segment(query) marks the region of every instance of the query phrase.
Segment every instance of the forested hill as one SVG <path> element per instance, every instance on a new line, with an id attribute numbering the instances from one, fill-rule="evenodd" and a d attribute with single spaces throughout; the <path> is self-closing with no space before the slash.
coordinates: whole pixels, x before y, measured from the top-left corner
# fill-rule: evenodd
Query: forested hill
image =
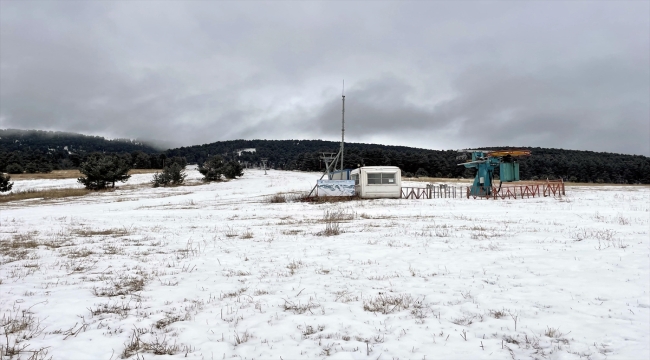
<path id="1" fill-rule="evenodd" d="M 616 183 L 637 183 L 650 184 L 650 158 L 645 156 L 544 148 L 520 147 L 531 150 L 532 156 L 520 160 L 520 170 L 522 179 L 553 179 L 562 178 L 568 181 Z M 256 164 L 262 158 L 268 158 L 270 166 L 277 169 L 315 171 L 323 169 L 325 164 L 319 159 L 321 152 L 338 152 L 339 142 L 315 140 L 233 140 L 167 150 L 167 156 L 183 156 L 191 163 L 201 163 L 210 156 L 219 155 L 241 161 Z M 453 178 L 462 177 L 473 178 L 473 171 L 457 165 L 462 161 L 455 159 L 460 154 L 455 150 L 440 151 L 397 146 L 356 143 L 345 143 L 345 168 L 354 168 L 358 165 L 388 165 L 399 166 L 403 171 L 413 174 Z M 234 151 L 247 148 L 256 148 L 254 153 L 244 152 L 238 157 Z M 507 149 L 508 147 L 496 146 L 489 149 Z"/>
<path id="2" fill-rule="evenodd" d="M 113 139 L 109 140 L 99 136 L 92 136 L 73 133 L 54 131 L 30 130 L 0 129 L 0 151 L 10 152 L 13 151 L 24 151 L 31 150 L 46 153 L 53 150 L 62 150 L 67 147 L 67 151 L 77 153 L 104 152 L 118 153 L 123 152 L 142 151 L 148 153 L 157 153 L 161 150 L 138 141 L 127 139 Z"/>
<path id="3" fill-rule="evenodd" d="M 23 170 L 30 172 L 45 172 L 56 169 L 76 168 L 86 155 L 94 152 L 113 153 L 137 153 L 156 154 L 161 151 L 149 145 L 129 139 L 117 139 L 109 140 L 99 136 L 91 136 L 73 133 L 53 131 L 0 129 L 0 171 L 6 171 L 7 166 L 13 164 L 16 171 Z"/>
<path id="4" fill-rule="evenodd" d="M 0 172 L 46 172 L 56 169 L 66 169 L 78 167 L 88 154 L 93 152 L 118 153 L 134 168 L 158 168 L 169 161 L 184 163 L 182 156 L 190 163 L 203 163 L 209 156 L 218 155 L 252 165 L 258 165 L 261 158 L 268 158 L 270 167 L 275 169 L 317 171 L 324 169 L 324 164 L 320 159 L 321 152 L 338 152 L 339 142 L 316 140 L 233 140 L 173 149 L 161 152 L 149 145 L 126 139 L 108 140 L 102 137 L 60 132 L 32 130 L 0 130 Z M 531 150 L 533 156 L 520 160 L 521 179 L 548 179 L 563 178 L 567 181 L 642 184 L 650 184 L 650 157 L 643 156 L 543 148 L 524 148 Z M 473 171 L 457 165 L 462 161 L 455 158 L 459 155 L 456 150 L 438 151 L 401 146 L 355 143 L 345 143 L 345 168 L 355 168 L 359 165 L 388 165 L 399 166 L 405 173 L 427 176 L 457 178 L 461 177 L 470 178 L 474 176 Z M 257 152 L 243 152 L 237 156 L 236 150 L 255 148 Z M 495 146 L 490 149 L 503 149 L 508 147 Z"/>

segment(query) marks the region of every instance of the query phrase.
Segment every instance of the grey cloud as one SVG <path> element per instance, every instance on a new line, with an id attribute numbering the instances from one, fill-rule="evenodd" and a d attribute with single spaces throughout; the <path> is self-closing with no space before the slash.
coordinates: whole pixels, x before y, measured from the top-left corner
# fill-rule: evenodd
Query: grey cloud
<path id="1" fill-rule="evenodd" d="M 34 128 L 73 131 L 116 137 L 134 137 L 188 145 L 237 138 L 319 138 L 335 140 L 340 136 L 340 80 L 346 78 L 346 138 L 352 141 L 380 142 L 430 148 L 471 147 L 486 145 L 529 145 L 649 154 L 650 40 L 647 2 L 528 2 L 520 3 L 486 2 L 335 3 L 327 2 L 24 2 L 0 1 L 0 127 Z"/>

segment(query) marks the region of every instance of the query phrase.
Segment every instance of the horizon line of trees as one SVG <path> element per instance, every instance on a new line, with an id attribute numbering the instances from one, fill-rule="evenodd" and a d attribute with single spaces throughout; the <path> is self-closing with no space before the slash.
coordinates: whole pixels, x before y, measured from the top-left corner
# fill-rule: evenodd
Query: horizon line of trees
<path id="1" fill-rule="evenodd" d="M 519 159 L 521 180 L 560 179 L 571 182 L 637 184 L 650 184 L 650 158 L 646 156 L 544 148 L 519 147 L 517 148 L 531 150 L 532 156 Z M 337 153 L 339 143 L 319 141 L 272 140 L 268 141 L 258 140 L 252 141 L 236 140 L 168 150 L 167 155 L 183 156 L 191 163 L 200 163 L 211 154 L 220 154 L 243 163 L 259 166 L 262 157 L 268 159 L 268 168 L 286 170 L 321 171 L 325 170 L 325 163 L 321 159 L 321 153 L 326 152 Z M 431 150 L 355 143 L 346 145 L 344 160 L 344 168 L 355 168 L 359 166 L 397 166 L 408 176 L 426 176 L 446 178 L 473 178 L 476 170 L 458 166 L 462 161 L 455 158 L 460 154 L 454 150 Z M 255 153 L 244 152 L 239 156 L 235 154 L 234 150 L 244 148 L 257 148 Z M 493 147 L 500 149 L 508 149 L 513 147 Z"/>
<path id="2" fill-rule="evenodd" d="M 97 150 L 106 154 L 114 154 L 122 159 L 132 169 L 161 169 L 176 162 L 184 168 L 187 163 L 202 164 L 212 156 L 219 155 L 226 162 L 234 161 L 244 166 L 260 166 L 262 157 L 268 159 L 267 167 L 272 169 L 314 171 L 323 171 L 326 165 L 320 158 L 322 152 L 338 152 L 339 146 L 338 142 L 314 140 L 233 140 L 173 149 L 160 152 L 132 141 L 108 141 L 103 138 L 79 135 L 67 139 L 64 133 L 58 133 L 31 131 L 28 136 L 12 139 L 0 130 L 0 172 L 13 173 L 27 173 L 48 172 L 54 170 L 77 169 Z M 532 151 L 532 156 L 520 160 L 520 171 L 522 179 L 563 179 L 567 181 L 603 183 L 650 184 L 650 158 L 645 156 L 556 149 L 521 147 Z M 400 167 L 408 175 L 454 178 L 473 178 L 475 170 L 457 166 L 461 161 L 455 159 L 459 152 L 452 150 L 430 150 L 396 146 L 356 143 L 347 143 L 345 155 L 345 167 L 390 165 Z M 64 149 L 63 143 L 73 143 L 83 141 L 83 146 Z M 238 156 L 235 149 L 256 148 L 255 153 L 245 152 Z M 102 151 L 108 144 L 117 151 Z M 56 139 L 57 148 L 48 143 Z"/>

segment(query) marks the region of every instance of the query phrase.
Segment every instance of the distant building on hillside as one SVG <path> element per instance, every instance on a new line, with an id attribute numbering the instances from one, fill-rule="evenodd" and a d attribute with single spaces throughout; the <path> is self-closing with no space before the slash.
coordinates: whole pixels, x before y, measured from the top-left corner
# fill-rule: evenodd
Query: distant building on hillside
<path id="1" fill-rule="evenodd" d="M 254 153 L 256 152 L 256 148 L 248 148 L 244 149 L 240 149 L 233 151 L 239 156 L 241 156 L 242 153 L 247 152 Z"/>

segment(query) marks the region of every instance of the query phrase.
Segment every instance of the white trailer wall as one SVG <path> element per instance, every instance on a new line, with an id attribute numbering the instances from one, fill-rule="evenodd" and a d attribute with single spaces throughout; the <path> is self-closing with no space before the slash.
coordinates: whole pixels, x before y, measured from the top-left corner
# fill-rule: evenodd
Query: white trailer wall
<path id="1" fill-rule="evenodd" d="M 351 172 L 351 179 L 355 181 L 355 189 L 357 194 L 362 198 L 400 198 L 401 192 L 401 171 L 398 167 L 388 166 L 382 167 L 378 166 L 372 167 L 363 167 L 356 169 Z"/>

